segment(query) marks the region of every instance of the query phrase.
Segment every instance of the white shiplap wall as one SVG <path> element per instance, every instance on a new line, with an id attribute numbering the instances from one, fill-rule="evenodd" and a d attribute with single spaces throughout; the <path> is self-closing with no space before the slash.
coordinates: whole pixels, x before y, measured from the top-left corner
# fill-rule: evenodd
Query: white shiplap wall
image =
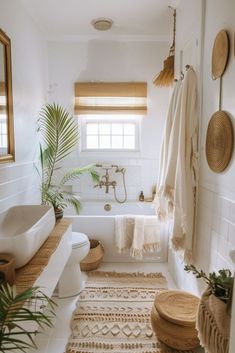
<path id="1" fill-rule="evenodd" d="M 34 23 L 31 19 L 22 5 L 18 2 L 0 0 L 0 27 L 11 38 L 12 54 L 12 68 L 13 90 L 15 143 L 16 159 L 14 163 L 0 164 L 0 213 L 8 208 L 17 204 L 21 204 L 40 203 L 40 198 L 38 180 L 34 164 L 37 157 L 38 139 L 36 128 L 36 123 L 39 111 L 41 107 L 45 102 L 47 86 L 47 49 L 46 42 Z"/>
<path id="2" fill-rule="evenodd" d="M 36 176 L 35 171 L 34 162 L 27 162 L 29 163 L 14 164 L 2 166 L 0 168 L 0 213 L 15 205 L 22 204 L 34 204 L 40 202 L 39 187 L 37 175 Z"/>

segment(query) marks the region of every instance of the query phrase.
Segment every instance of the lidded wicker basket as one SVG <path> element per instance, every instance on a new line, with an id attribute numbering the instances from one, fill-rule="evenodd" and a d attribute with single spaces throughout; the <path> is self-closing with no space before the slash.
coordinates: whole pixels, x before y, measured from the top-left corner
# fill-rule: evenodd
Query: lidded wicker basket
<path id="1" fill-rule="evenodd" d="M 104 254 L 104 249 L 100 241 L 94 239 L 90 239 L 90 250 L 88 254 L 80 263 L 80 267 L 82 271 L 90 271 L 95 270 L 99 267 L 102 262 Z"/>
<path id="2" fill-rule="evenodd" d="M 198 333 L 196 329 L 196 318 L 199 302 L 199 298 L 189 293 L 181 291 L 176 291 L 168 290 L 156 295 L 153 307 L 151 313 L 151 320 L 152 328 L 159 340 L 175 350 L 186 351 L 194 350 L 200 343 L 198 337 Z"/>

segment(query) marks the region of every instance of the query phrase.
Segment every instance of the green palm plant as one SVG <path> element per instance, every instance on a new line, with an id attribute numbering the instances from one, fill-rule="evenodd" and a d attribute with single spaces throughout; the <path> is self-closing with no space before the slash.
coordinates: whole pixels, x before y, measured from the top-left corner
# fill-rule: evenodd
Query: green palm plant
<path id="1" fill-rule="evenodd" d="M 66 173 L 59 179 L 58 177 L 62 162 L 74 149 L 79 139 L 79 134 L 78 129 L 72 116 L 63 108 L 57 104 L 53 103 L 54 104 L 48 104 L 41 110 L 38 121 L 39 127 L 38 129 L 42 136 L 45 148 L 40 143 L 41 180 L 42 179 L 41 189 L 42 197 L 42 203 L 47 204 L 51 204 L 55 209 L 64 209 L 68 204 L 72 205 L 77 213 L 79 213 L 80 207 L 80 202 L 72 192 L 65 191 L 65 186 L 68 182 L 79 178 L 82 174 L 86 173 L 90 174 L 94 182 L 99 182 L 99 174 L 94 169 L 92 164 L 81 168 L 73 168 Z"/>
<path id="2" fill-rule="evenodd" d="M 6 353 L 16 351 L 26 352 L 30 348 L 37 348 L 35 341 L 35 336 L 39 329 L 46 327 L 52 327 L 52 320 L 55 315 L 55 311 L 54 310 L 56 305 L 53 301 L 40 291 L 38 287 L 31 287 L 18 294 L 16 292 L 16 287 L 8 284 L 1 284 L 0 287 L 0 352 Z M 38 329 L 29 329 L 24 327 L 26 323 L 30 323 L 32 328 L 35 323 L 38 325 Z"/>

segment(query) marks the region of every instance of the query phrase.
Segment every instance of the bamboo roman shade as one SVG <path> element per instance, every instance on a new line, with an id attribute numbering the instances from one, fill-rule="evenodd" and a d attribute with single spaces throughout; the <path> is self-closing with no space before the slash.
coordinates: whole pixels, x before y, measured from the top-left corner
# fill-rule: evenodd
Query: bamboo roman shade
<path id="1" fill-rule="evenodd" d="M 0 96 L 5 96 L 6 93 L 4 92 L 6 91 L 5 86 L 5 82 L 0 82 Z"/>
<path id="2" fill-rule="evenodd" d="M 142 115 L 147 113 L 147 82 L 120 82 L 116 83 L 106 82 L 98 82 L 94 83 L 88 82 L 79 82 L 75 84 L 75 114 L 137 114 Z"/>

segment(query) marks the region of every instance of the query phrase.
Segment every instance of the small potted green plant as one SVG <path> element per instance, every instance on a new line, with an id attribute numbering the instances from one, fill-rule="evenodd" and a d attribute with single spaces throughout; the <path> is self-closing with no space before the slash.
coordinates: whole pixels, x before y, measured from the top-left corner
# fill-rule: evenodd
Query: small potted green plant
<path id="1" fill-rule="evenodd" d="M 201 270 L 199 272 L 195 266 L 191 264 L 192 265 L 185 265 L 184 269 L 187 273 L 192 272 L 196 277 L 197 278 L 201 278 L 207 285 L 210 292 L 221 300 L 227 303 L 231 300 L 234 279 L 230 270 L 229 269 L 225 269 L 219 270 L 217 275 L 215 272 L 209 273 L 208 277 L 205 272 Z"/>
<path id="2" fill-rule="evenodd" d="M 64 190 L 67 183 L 77 179 L 83 174 L 87 173 L 90 174 L 94 182 L 98 183 L 99 177 L 92 164 L 81 168 L 73 168 L 61 176 L 62 163 L 73 151 L 79 140 L 79 135 L 78 128 L 72 116 L 63 108 L 57 104 L 53 103 L 54 104 L 47 104 L 40 112 L 38 123 L 38 130 L 41 134 L 43 140 L 43 144 L 40 144 L 40 159 L 41 169 L 38 168 L 41 178 L 41 187 L 42 203 L 51 205 L 54 207 L 55 213 L 57 219 L 63 217 L 63 209 L 67 207 L 69 203 L 75 210 L 78 214 L 81 206 L 79 200 L 72 192 Z"/>
<path id="3" fill-rule="evenodd" d="M 52 320 L 55 315 L 55 311 L 54 311 L 56 304 L 44 294 L 41 291 L 38 287 L 32 287 L 25 290 L 20 293 L 16 294 L 16 287 L 5 283 L 0 285 L 0 352 L 4 353 L 16 351 L 26 352 L 30 348 L 37 348 L 35 341 L 35 336 L 38 332 L 38 330 L 44 328 L 45 326 L 52 327 Z M 29 323 L 33 326 L 31 330 L 24 328 L 25 323 Z M 38 328 L 34 330 L 34 324 L 37 324 Z"/>

